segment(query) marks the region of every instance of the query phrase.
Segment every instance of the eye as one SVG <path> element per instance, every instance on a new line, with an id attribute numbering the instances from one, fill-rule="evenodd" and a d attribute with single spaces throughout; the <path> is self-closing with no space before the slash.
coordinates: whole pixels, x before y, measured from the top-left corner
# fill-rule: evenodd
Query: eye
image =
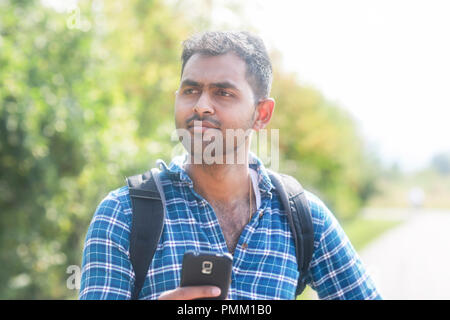
<path id="1" fill-rule="evenodd" d="M 227 97 L 231 97 L 234 95 L 230 92 L 225 90 L 219 90 L 218 93 L 220 96 Z"/>
<path id="2" fill-rule="evenodd" d="M 199 90 L 194 88 L 188 88 L 184 90 L 183 89 L 183 94 L 187 94 L 187 95 L 191 94 L 195 94 L 199 93 Z"/>

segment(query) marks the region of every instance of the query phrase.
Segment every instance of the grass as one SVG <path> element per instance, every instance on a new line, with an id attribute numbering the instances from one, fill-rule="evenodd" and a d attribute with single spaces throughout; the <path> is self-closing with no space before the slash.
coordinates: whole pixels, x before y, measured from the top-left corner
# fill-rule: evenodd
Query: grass
<path id="1" fill-rule="evenodd" d="M 401 224 L 401 220 L 370 219 L 368 218 L 360 217 L 341 225 L 350 240 L 356 251 L 360 251 L 371 242 L 387 231 Z"/>
<path id="2" fill-rule="evenodd" d="M 402 220 L 388 220 L 360 217 L 359 217 L 347 222 L 341 223 L 341 225 L 356 251 L 360 251 L 366 247 L 370 243 L 387 231 L 401 224 Z M 305 290 L 301 295 L 297 297 L 297 300 L 314 300 L 318 298 L 314 290 L 313 291 L 308 285 Z"/>
<path id="3" fill-rule="evenodd" d="M 422 171 L 398 176 L 394 175 L 381 176 L 377 181 L 377 194 L 372 196 L 367 205 L 370 207 L 381 208 L 404 208 L 410 206 L 409 199 L 409 193 L 414 188 L 419 188 L 423 190 L 424 194 L 423 208 L 446 209 L 450 209 L 450 175 L 445 175 L 439 174 L 431 170 L 424 170 Z"/>

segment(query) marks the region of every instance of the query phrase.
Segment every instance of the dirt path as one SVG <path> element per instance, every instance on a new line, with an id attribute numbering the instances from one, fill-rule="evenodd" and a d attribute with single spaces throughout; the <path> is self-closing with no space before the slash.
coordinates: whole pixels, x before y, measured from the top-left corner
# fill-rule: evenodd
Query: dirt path
<path id="1" fill-rule="evenodd" d="M 372 243 L 359 254 L 377 285 L 384 299 L 450 299 L 450 212 L 423 210 L 407 216 L 402 213 L 406 220 L 404 224 L 386 233 Z"/>

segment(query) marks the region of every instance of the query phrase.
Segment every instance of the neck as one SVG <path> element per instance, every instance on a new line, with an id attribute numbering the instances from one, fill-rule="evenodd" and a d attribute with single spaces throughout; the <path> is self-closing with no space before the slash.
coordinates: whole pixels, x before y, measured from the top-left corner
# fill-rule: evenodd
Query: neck
<path id="1" fill-rule="evenodd" d="M 194 189 L 207 200 L 226 203 L 232 203 L 248 197 L 249 181 L 248 153 L 243 164 L 198 164 L 188 163 L 185 168 L 187 173 L 190 177 L 194 184 Z"/>

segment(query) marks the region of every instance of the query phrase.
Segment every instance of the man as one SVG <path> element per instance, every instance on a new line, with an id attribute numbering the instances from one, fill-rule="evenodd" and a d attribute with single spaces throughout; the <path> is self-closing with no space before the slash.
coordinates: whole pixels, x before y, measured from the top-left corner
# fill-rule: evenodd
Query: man
<path id="1" fill-rule="evenodd" d="M 299 274 L 293 238 L 278 196 L 262 162 L 249 151 L 249 135 L 242 139 L 227 136 L 227 130 L 255 131 L 265 128 L 273 115 L 275 101 L 269 97 L 272 78 L 272 67 L 263 42 L 257 37 L 246 32 L 207 32 L 184 41 L 180 86 L 176 93 L 175 110 L 176 129 L 189 133 L 182 138 L 188 153 L 186 157 L 173 159 L 169 167 L 163 163 L 157 184 L 165 199 L 165 213 L 164 228 L 139 298 L 144 299 L 189 299 L 215 297 L 221 293 L 219 289 L 211 286 L 179 287 L 182 256 L 189 249 L 233 254 L 232 282 L 228 295 L 228 299 L 294 299 Z M 134 272 L 130 262 L 129 239 L 132 213 L 128 187 L 123 187 L 110 193 L 99 205 L 89 228 L 84 249 L 80 299 L 129 299 L 134 286 Z M 307 192 L 314 228 L 314 252 L 307 277 L 309 285 L 316 290 L 320 299 L 380 299 L 379 294 L 356 253 L 334 216 L 317 197 Z M 204 152 L 213 142 L 224 147 L 222 154 L 218 147 L 211 155 L 229 157 L 229 161 L 206 162 Z M 208 135 L 214 139 L 203 139 Z"/>

